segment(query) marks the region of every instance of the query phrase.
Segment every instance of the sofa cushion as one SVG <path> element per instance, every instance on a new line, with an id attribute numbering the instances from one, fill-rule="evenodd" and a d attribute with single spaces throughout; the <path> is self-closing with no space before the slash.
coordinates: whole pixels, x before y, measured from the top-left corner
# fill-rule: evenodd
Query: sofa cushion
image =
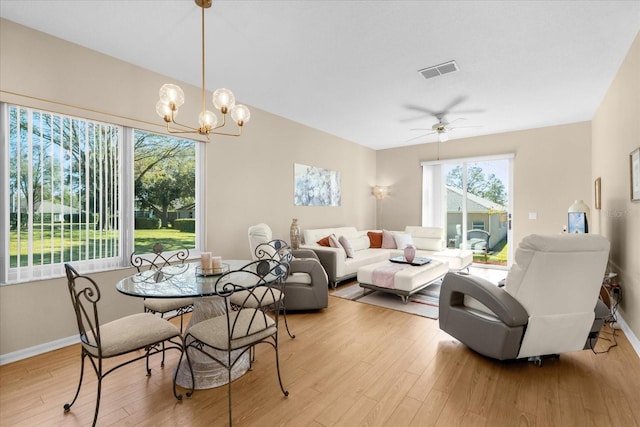
<path id="1" fill-rule="evenodd" d="M 329 245 L 330 247 L 339 248 L 343 248 L 343 247 L 339 241 L 338 237 L 334 234 L 331 234 L 329 237 Z"/>
<path id="2" fill-rule="evenodd" d="M 316 242 L 317 244 L 321 246 L 330 247 L 330 245 L 329 236 L 325 236 Z"/>
<path id="3" fill-rule="evenodd" d="M 355 227 L 333 227 L 335 228 L 311 229 L 304 229 L 302 233 L 304 242 L 306 244 L 312 245 L 322 238 L 331 234 L 335 234 L 337 236 L 345 235 L 350 236 L 359 233 Z"/>
<path id="4" fill-rule="evenodd" d="M 370 240 L 366 233 L 362 232 L 357 235 L 348 236 L 349 241 L 354 251 L 359 251 L 365 249 L 370 249 Z"/>
<path id="5" fill-rule="evenodd" d="M 407 233 L 394 233 L 393 235 L 396 243 L 396 247 L 399 249 L 404 249 L 409 245 L 413 245 L 413 240 L 411 234 Z"/>
<path id="6" fill-rule="evenodd" d="M 354 250 L 349 240 L 349 239 L 344 236 L 340 236 L 339 241 L 340 245 L 341 244 L 345 251 L 348 258 L 354 258 Z"/>
<path id="7" fill-rule="evenodd" d="M 413 239 L 413 243 L 416 248 L 420 250 L 437 251 L 442 251 L 445 247 L 443 236 L 443 229 L 438 227 L 405 226 L 405 232 L 410 233 Z"/>
<path id="8" fill-rule="evenodd" d="M 385 230 L 383 230 L 382 235 L 382 248 L 387 249 L 396 249 L 397 247 L 396 242 L 391 231 Z"/>
<path id="9" fill-rule="evenodd" d="M 382 232 L 376 232 L 370 231 L 366 233 L 370 240 L 370 248 L 382 248 Z"/>

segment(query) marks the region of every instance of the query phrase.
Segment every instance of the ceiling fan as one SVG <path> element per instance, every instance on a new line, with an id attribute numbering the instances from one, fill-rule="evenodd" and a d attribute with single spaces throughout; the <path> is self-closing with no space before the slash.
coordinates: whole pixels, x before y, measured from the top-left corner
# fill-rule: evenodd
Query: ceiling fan
<path id="1" fill-rule="evenodd" d="M 446 122 L 443 118 L 438 117 L 438 122 L 434 124 L 431 128 L 414 128 L 409 130 L 414 131 L 432 131 L 418 136 L 413 138 L 410 138 L 407 142 L 415 140 L 429 135 L 438 134 L 438 142 L 445 142 L 449 140 L 449 132 L 450 132 L 456 129 L 465 128 L 475 128 L 480 126 L 452 126 L 452 124 L 460 120 L 464 120 L 463 118 L 459 118 L 454 120 L 450 122 Z"/>
<path id="2" fill-rule="evenodd" d="M 437 134 L 439 142 L 446 142 L 449 138 L 448 133 L 454 129 L 478 127 L 479 126 L 452 126 L 452 124 L 460 120 L 466 120 L 461 117 L 450 122 L 446 122 L 446 116 L 450 114 L 471 113 L 482 112 L 483 110 L 474 109 L 462 111 L 451 111 L 468 98 L 465 96 L 460 96 L 456 98 L 441 110 L 435 111 L 421 106 L 411 105 L 406 105 L 405 108 L 435 117 L 439 121 L 430 128 L 415 128 L 410 130 L 415 131 L 432 131 L 410 139 L 407 142 L 430 135 Z M 407 119 L 404 121 L 419 119 L 423 117 L 416 117 L 414 118 Z"/>

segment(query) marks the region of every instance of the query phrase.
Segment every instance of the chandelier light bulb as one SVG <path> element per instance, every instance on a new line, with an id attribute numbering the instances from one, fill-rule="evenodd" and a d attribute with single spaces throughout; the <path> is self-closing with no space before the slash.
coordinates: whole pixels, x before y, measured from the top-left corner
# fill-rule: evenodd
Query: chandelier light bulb
<path id="1" fill-rule="evenodd" d="M 184 104 L 184 93 L 182 89 L 178 86 L 174 84 L 164 84 L 160 89 L 159 94 L 160 100 L 170 106 L 175 110 Z"/>
<path id="2" fill-rule="evenodd" d="M 156 111 L 159 116 L 164 119 L 165 122 L 169 123 L 172 119 L 172 112 L 174 118 L 176 117 L 178 112 L 177 109 L 173 112 L 169 104 L 161 100 L 159 100 L 156 105 Z"/>
<path id="3" fill-rule="evenodd" d="M 225 88 L 218 88 L 213 94 L 212 98 L 214 106 L 224 114 L 234 107 L 235 103 L 235 97 L 233 93 L 229 90 Z"/>
<path id="4" fill-rule="evenodd" d="M 239 125 L 237 126 L 242 126 L 250 120 L 250 110 L 245 105 L 239 104 L 234 106 L 231 110 L 231 116 L 234 121 Z"/>
<path id="5" fill-rule="evenodd" d="M 203 130 L 208 131 L 214 128 L 217 124 L 217 119 L 216 115 L 212 112 L 208 110 L 202 111 L 199 115 L 199 121 L 200 129 Z"/>

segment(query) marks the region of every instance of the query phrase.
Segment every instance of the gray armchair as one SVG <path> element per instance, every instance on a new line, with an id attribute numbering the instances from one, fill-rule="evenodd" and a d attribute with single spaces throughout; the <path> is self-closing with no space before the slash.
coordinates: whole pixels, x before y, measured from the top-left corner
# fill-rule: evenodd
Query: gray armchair
<path id="1" fill-rule="evenodd" d="M 301 249 L 296 249 L 292 251 L 293 258 L 290 264 L 289 274 L 286 280 L 285 305 L 287 311 L 322 309 L 328 307 L 328 277 L 315 252 L 311 250 Z M 248 233 L 249 241 L 252 257 L 257 260 L 255 250 L 261 244 L 271 242 L 273 233 L 267 224 L 257 224 L 249 228 Z"/>
<path id="2" fill-rule="evenodd" d="M 525 237 L 516 251 L 516 262 L 509 271 L 504 289 L 478 277 L 459 273 L 447 273 L 441 287 L 439 317 L 440 328 L 480 354 L 500 360 L 528 358 L 542 365 L 542 357 L 572 351 L 593 348 L 608 311 L 598 297 L 608 258 L 609 243 L 604 237 L 596 235 L 534 235 Z"/>

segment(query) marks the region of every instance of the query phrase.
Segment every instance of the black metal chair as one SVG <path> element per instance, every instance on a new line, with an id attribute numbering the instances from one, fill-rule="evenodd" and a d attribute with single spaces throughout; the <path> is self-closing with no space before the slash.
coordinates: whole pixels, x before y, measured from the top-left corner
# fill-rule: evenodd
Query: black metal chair
<path id="1" fill-rule="evenodd" d="M 223 298 L 228 308 L 224 315 L 214 317 L 191 326 L 184 337 L 185 352 L 189 358 L 189 350 L 200 352 L 225 368 L 228 373 L 228 403 L 229 425 L 232 425 L 232 369 L 245 353 L 258 344 L 265 343 L 271 345 L 275 351 L 276 366 L 280 388 L 285 397 L 289 394 L 284 388 L 281 377 L 278 350 L 278 329 L 279 315 L 282 299 L 277 294 L 286 274 L 286 270 L 281 263 L 271 259 L 252 261 L 240 269 L 225 273 L 217 280 L 216 295 Z M 238 303 L 235 310 L 231 309 L 230 298 L 240 292 L 244 297 Z M 273 318 L 262 308 L 267 300 L 272 300 L 274 305 Z M 213 351 L 222 352 L 222 356 L 213 354 Z"/>
<path id="2" fill-rule="evenodd" d="M 175 325 L 149 313 L 141 313 L 128 316 L 103 324 L 99 323 L 98 304 L 101 297 L 100 289 L 94 280 L 87 276 L 80 275 L 71 265 L 65 264 L 69 292 L 74 309 L 81 343 L 81 371 L 78 387 L 72 402 L 64 405 L 64 411 L 68 412 L 78 397 L 83 380 L 85 361 L 88 358 L 98 379 L 96 403 L 93 423 L 94 427 L 98 417 L 103 378 L 118 368 L 142 359 L 146 358 L 147 377 L 152 373 L 149 365 L 149 356 L 162 352 L 166 349 L 175 349 L 183 351 L 183 344 L 179 330 Z M 108 369 L 103 368 L 103 359 L 124 355 L 131 352 L 132 358 Z M 182 400 L 182 395 L 177 394 L 174 380 L 174 395 L 178 400 Z M 172 344 L 165 347 L 159 345 L 168 342 Z M 143 354 L 135 353 L 139 350 L 144 350 Z"/>
<path id="3" fill-rule="evenodd" d="M 260 308 L 264 310 L 271 311 L 276 309 L 276 298 L 278 301 L 278 309 L 282 311 L 286 329 L 288 334 L 291 339 L 295 339 L 295 335 L 291 333 L 288 324 L 286 312 L 285 295 L 286 278 L 289 274 L 291 262 L 293 258 L 292 250 L 288 243 L 280 239 L 276 239 L 269 242 L 260 244 L 255 249 L 255 259 L 258 260 L 264 259 L 269 260 L 273 260 L 281 264 L 285 270 L 282 284 L 268 292 L 266 288 L 254 290 L 254 295 L 264 292 L 263 297 L 246 300 L 247 291 L 239 291 L 230 296 L 230 301 L 233 307 L 237 307 L 244 303 L 253 305 L 253 308 Z"/>
<path id="4" fill-rule="evenodd" d="M 169 255 L 164 254 L 164 246 L 160 243 L 155 243 L 152 249 L 152 254 L 148 255 L 138 255 L 134 252 L 130 258 L 131 264 L 140 272 L 144 270 L 157 270 L 174 263 L 184 264 L 189 255 L 188 249 L 183 248 Z M 180 331 L 183 332 L 183 315 L 193 310 L 193 299 L 189 298 L 145 298 L 143 303 L 145 312 L 157 314 L 162 318 L 168 313 L 173 313 L 167 320 L 180 316 Z"/>

